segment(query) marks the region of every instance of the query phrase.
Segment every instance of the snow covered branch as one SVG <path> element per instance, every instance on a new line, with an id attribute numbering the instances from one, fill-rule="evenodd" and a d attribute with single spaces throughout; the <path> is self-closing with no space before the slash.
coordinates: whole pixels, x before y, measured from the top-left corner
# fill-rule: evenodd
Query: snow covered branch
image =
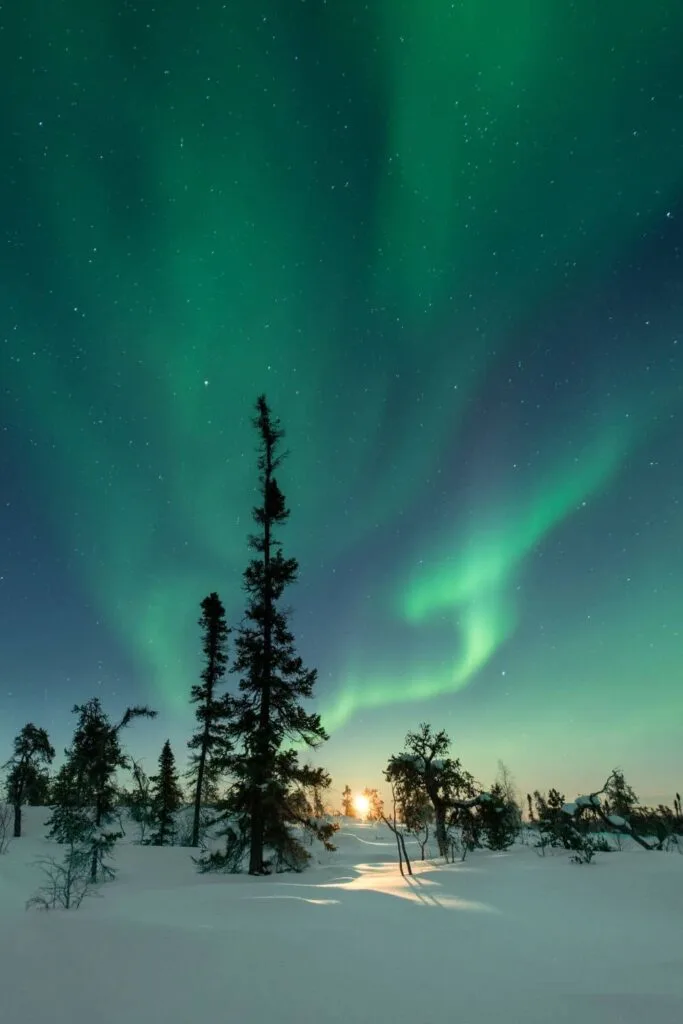
<path id="1" fill-rule="evenodd" d="M 575 801 L 563 805 L 562 811 L 576 821 L 586 808 L 590 808 L 607 827 L 609 831 L 619 831 L 630 835 L 638 845 L 647 850 L 661 850 L 663 843 L 654 844 L 650 843 L 638 835 L 626 818 L 620 815 L 612 814 L 607 814 L 602 806 L 600 798 L 608 789 L 611 783 L 616 778 L 617 772 L 611 772 L 602 788 L 587 795 L 577 797 Z"/>

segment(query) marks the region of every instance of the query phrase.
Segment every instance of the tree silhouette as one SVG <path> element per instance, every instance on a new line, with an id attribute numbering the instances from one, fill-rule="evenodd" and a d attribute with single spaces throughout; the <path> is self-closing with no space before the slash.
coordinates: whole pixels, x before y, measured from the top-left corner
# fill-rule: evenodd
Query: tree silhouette
<path id="1" fill-rule="evenodd" d="M 197 847 L 199 843 L 201 808 L 216 791 L 218 778 L 226 769 L 231 748 L 228 729 L 228 720 L 230 713 L 230 699 L 228 695 L 219 696 L 217 691 L 226 671 L 227 659 L 227 642 L 230 631 L 226 623 L 224 607 L 217 593 L 213 592 L 201 602 L 202 615 L 199 621 L 202 637 L 202 649 L 205 661 L 201 676 L 201 683 L 192 687 L 191 702 L 196 705 L 195 714 L 199 727 L 187 745 L 192 752 L 191 765 L 188 776 L 194 785 L 194 803 L 191 845 Z"/>
<path id="2" fill-rule="evenodd" d="M 47 731 L 28 722 L 15 738 L 13 756 L 3 767 L 8 770 L 7 787 L 8 802 L 14 807 L 14 838 L 21 838 L 22 818 L 22 804 L 33 803 L 38 791 L 44 791 L 46 787 L 46 768 L 54 759 L 55 751 L 50 742 Z"/>
<path id="3" fill-rule="evenodd" d="M 181 806 L 183 799 L 175 764 L 175 760 L 169 740 L 166 739 L 159 758 L 157 775 L 151 778 L 151 825 L 154 830 L 149 839 L 149 844 L 157 846 L 170 845 L 174 842 L 176 832 L 175 825 L 175 815 Z"/>
<path id="4" fill-rule="evenodd" d="M 295 649 L 295 640 L 289 625 L 289 613 L 280 606 L 283 593 L 297 580 L 298 561 L 284 557 L 278 531 L 289 519 L 289 511 L 275 475 L 284 457 L 280 450 L 283 431 L 270 411 L 264 395 L 257 399 L 255 424 L 259 441 L 258 466 L 259 473 L 258 502 L 252 512 L 257 531 L 249 538 L 249 546 L 254 554 L 244 573 L 244 588 L 248 597 L 245 619 L 236 636 L 236 656 L 234 670 L 240 676 L 239 695 L 233 700 L 231 734 L 239 748 L 229 761 L 234 782 L 229 799 L 229 811 L 237 825 L 238 833 L 230 832 L 234 864 L 235 843 L 249 846 L 249 873 L 256 875 L 267 873 L 273 868 L 267 849 L 275 854 L 275 867 L 299 870 L 310 857 L 290 826 L 298 824 L 310 829 L 328 847 L 334 826 L 301 815 L 293 795 L 296 790 L 319 791 L 329 786 L 330 780 L 325 770 L 301 764 L 294 743 L 313 749 L 328 738 L 317 713 L 307 713 L 302 702 L 312 698 L 317 671 L 305 668 Z M 220 860 L 214 857 L 213 864 L 220 867 Z"/>

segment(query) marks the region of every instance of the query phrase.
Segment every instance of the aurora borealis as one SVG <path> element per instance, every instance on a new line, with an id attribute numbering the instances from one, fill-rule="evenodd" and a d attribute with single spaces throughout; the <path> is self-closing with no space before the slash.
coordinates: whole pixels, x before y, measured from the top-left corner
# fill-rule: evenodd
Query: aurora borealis
<path id="1" fill-rule="evenodd" d="M 643 793 L 669 799 L 683 774 L 681 497 L 683 298 L 683 8 L 657 0 L 624 17 L 622 4 L 425 0 L 136 1 L 25 0 L 0 14 L 3 137 L 0 392 L 3 497 L 0 503 L 0 748 L 29 716 L 49 729 L 58 747 L 68 740 L 71 704 L 99 691 L 107 707 L 147 699 L 161 714 L 135 738 L 155 751 L 168 734 L 180 753 L 189 729 L 187 696 L 198 671 L 198 603 L 216 588 L 237 623 L 255 471 L 252 404 L 262 390 L 282 420 L 291 452 L 280 479 L 293 511 L 284 549 L 300 559 L 301 580 L 291 598 L 301 654 L 319 669 L 318 704 L 333 737 L 320 754 L 339 787 L 378 784 L 387 757 L 420 720 L 447 728 L 468 768 L 488 781 L 503 757 L 523 787 L 588 785 L 619 763 Z"/>

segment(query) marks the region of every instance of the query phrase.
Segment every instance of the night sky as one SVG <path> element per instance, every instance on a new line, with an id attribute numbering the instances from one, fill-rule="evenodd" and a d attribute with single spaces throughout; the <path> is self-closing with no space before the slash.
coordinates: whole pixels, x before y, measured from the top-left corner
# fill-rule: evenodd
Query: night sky
<path id="1" fill-rule="evenodd" d="M 301 580 L 289 595 L 301 654 L 319 670 L 318 706 L 333 737 L 316 757 L 334 773 L 334 787 L 378 785 L 388 756 L 421 720 L 448 729 L 466 766 L 488 785 L 502 757 L 524 789 L 557 785 L 573 795 L 620 765 L 642 796 L 670 799 L 683 782 L 683 548 L 683 5 L 671 0 L 635 4 L 626 18 L 622 0 L 422 0 L 23 0 L 0 11 L 0 72 L 2 87 L 0 385 L 0 757 L 27 718 L 47 728 L 60 749 L 72 732 L 71 705 L 97 693 L 113 715 L 133 700 L 158 707 L 158 721 L 132 727 L 126 742 L 151 765 L 167 735 L 182 762 L 192 721 L 186 700 L 200 668 L 197 621 L 201 598 L 217 589 L 235 627 L 245 606 L 241 586 L 256 476 L 252 404 L 263 390 L 286 429 L 290 455 L 279 477 L 292 511 L 284 552 L 300 559 Z"/>

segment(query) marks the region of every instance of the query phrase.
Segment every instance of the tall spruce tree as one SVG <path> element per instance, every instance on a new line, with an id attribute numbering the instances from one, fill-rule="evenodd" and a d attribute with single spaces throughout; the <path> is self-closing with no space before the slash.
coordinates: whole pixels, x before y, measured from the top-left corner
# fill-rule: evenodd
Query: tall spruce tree
<path id="1" fill-rule="evenodd" d="M 149 844 L 157 846 L 172 845 L 176 836 L 175 815 L 182 805 L 183 797 L 177 774 L 174 755 L 169 740 L 165 741 L 159 758 L 157 775 L 151 778 L 152 787 L 151 794 L 151 825 L 154 830 L 149 839 Z"/>
<path id="2" fill-rule="evenodd" d="M 201 809 L 208 797 L 216 791 L 218 779 L 226 769 L 228 755 L 231 750 L 227 722 L 230 712 L 230 698 L 226 695 L 219 696 L 217 691 L 226 671 L 227 659 L 227 643 L 230 630 L 226 623 L 224 607 L 217 593 L 213 592 L 201 602 L 202 615 L 199 620 L 202 636 L 202 649 L 205 661 L 201 676 L 201 684 L 192 686 L 190 702 L 196 705 L 195 714 L 199 727 L 188 743 L 188 747 L 193 752 L 188 776 L 194 787 L 194 806 L 191 845 L 196 848 L 199 844 Z"/>
<path id="3" fill-rule="evenodd" d="M 239 841 L 249 848 L 249 874 L 268 874 L 272 869 L 301 870 L 310 856 L 291 828 L 297 824 L 309 829 L 329 848 L 335 827 L 301 815 L 296 790 L 318 790 L 328 787 L 331 779 L 323 769 L 301 764 L 292 743 L 315 748 L 328 738 L 318 714 L 306 712 L 301 702 L 312 697 L 317 671 L 305 668 L 295 649 L 295 640 L 288 624 L 289 613 L 279 604 L 285 591 L 298 577 L 297 559 L 284 557 L 277 531 L 289 519 L 289 511 L 275 475 L 284 457 L 280 450 L 284 432 L 270 410 L 264 395 L 257 399 L 254 425 L 258 433 L 259 500 L 252 513 L 258 531 L 249 537 L 249 548 L 255 553 L 244 573 L 244 589 L 249 597 L 244 622 L 236 636 L 236 659 L 232 670 L 240 675 L 239 694 L 234 700 L 231 731 L 239 747 L 231 759 L 231 771 L 234 781 L 228 807 L 238 828 Z"/>
<path id="4" fill-rule="evenodd" d="M 8 770 L 6 788 L 8 801 L 14 808 L 14 838 L 21 838 L 22 816 L 22 806 L 26 803 L 35 803 L 39 794 L 45 792 L 47 784 L 46 768 L 55 757 L 55 751 L 50 742 L 47 731 L 28 722 L 14 739 L 14 752 L 12 757 L 3 767 Z"/>

